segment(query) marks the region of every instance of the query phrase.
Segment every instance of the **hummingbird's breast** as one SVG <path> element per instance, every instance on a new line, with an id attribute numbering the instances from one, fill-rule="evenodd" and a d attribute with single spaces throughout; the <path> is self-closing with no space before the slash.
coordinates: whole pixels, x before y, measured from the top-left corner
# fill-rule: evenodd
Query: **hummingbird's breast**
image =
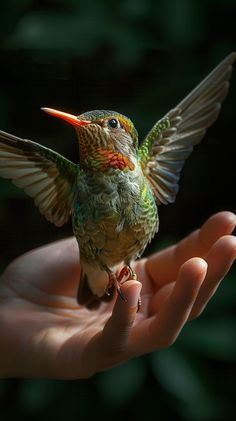
<path id="1" fill-rule="evenodd" d="M 136 166 L 134 170 L 125 172 L 113 169 L 106 172 L 86 173 L 84 172 L 78 181 L 78 192 L 73 214 L 73 229 L 79 243 L 81 256 L 85 260 L 92 264 L 96 265 L 99 263 L 111 267 L 123 261 L 129 261 L 136 258 L 141 255 L 149 241 L 151 240 L 158 228 L 158 218 L 157 209 L 152 191 L 139 166 Z"/>

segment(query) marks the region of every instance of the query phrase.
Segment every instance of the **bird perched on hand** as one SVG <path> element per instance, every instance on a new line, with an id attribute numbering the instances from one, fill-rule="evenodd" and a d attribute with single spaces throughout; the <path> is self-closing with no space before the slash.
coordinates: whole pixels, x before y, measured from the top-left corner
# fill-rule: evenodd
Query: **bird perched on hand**
<path id="1" fill-rule="evenodd" d="M 78 293 L 78 302 L 90 308 L 96 308 L 102 300 L 109 300 L 112 296 L 111 291 L 116 289 L 123 299 L 120 285 L 124 280 L 136 278 L 130 263 L 140 256 L 157 231 L 159 223 L 157 205 L 174 202 L 178 189 L 178 184 L 181 170 L 194 145 L 200 142 L 209 126 L 215 121 L 228 91 L 231 72 L 236 53 L 231 53 L 182 101 L 155 124 L 139 147 L 138 134 L 130 119 L 114 111 L 98 110 L 86 112 L 78 116 L 47 108 L 43 110 L 72 124 L 77 132 L 80 155 L 79 165 L 71 162 L 56 152 L 30 140 L 23 139 L 1 131 L 0 136 L 0 176 L 11 179 L 16 186 L 23 188 L 25 192 L 33 198 L 41 213 L 57 226 L 62 226 L 72 216 L 73 231 L 78 241 L 80 248 L 82 273 Z"/>

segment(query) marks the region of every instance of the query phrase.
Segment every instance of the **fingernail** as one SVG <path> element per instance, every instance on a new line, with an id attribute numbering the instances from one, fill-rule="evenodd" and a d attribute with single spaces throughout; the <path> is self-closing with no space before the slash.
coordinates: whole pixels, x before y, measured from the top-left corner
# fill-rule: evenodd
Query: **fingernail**
<path id="1" fill-rule="evenodd" d="M 135 280 L 131 286 L 130 284 L 130 286 L 125 293 L 125 294 L 127 301 L 128 304 L 130 308 L 136 308 L 138 304 L 138 301 L 139 299 L 142 286 L 142 285 L 140 282 L 136 281 Z"/>

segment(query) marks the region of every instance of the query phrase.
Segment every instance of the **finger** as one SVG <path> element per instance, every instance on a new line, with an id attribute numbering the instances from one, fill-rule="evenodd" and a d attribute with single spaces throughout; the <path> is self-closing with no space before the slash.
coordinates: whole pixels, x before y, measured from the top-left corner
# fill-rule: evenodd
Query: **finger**
<path id="1" fill-rule="evenodd" d="M 226 236 L 219 239 L 213 246 L 206 258 L 206 262 L 208 263 L 208 272 L 205 280 L 202 285 L 195 303 L 192 310 L 189 318 L 192 319 L 200 315 L 204 309 L 210 299 L 213 295 L 217 289 L 219 285 L 226 275 L 233 263 L 236 257 L 236 237 L 230 236 Z"/>
<path id="2" fill-rule="evenodd" d="M 131 280 L 126 282 L 122 286 L 122 292 L 127 301 L 127 303 L 118 296 L 111 316 L 107 322 L 100 336 L 98 346 L 99 350 L 99 354 L 101 358 L 100 365 L 103 369 L 107 368 L 115 363 L 120 361 L 127 349 L 130 334 L 137 312 L 137 307 L 141 289 L 141 282 Z"/>
<path id="3" fill-rule="evenodd" d="M 201 285 L 206 275 L 207 265 L 203 259 L 197 258 L 193 258 L 184 263 L 180 269 L 175 286 L 173 290 L 161 308 L 159 313 L 147 319 L 142 323 L 142 327 L 137 325 L 134 329 L 132 336 L 132 340 L 133 352 L 137 352 L 141 354 L 149 352 L 169 346 L 174 342 L 187 320 L 199 291 Z"/>
<path id="4" fill-rule="evenodd" d="M 153 294 L 153 295 L 149 302 L 148 313 L 150 315 L 157 314 L 155 313 L 159 312 L 164 303 L 168 298 L 172 292 L 174 288 L 176 283 L 175 282 L 172 282 L 165 284 L 163 287 L 159 288 L 155 294 Z"/>
<path id="5" fill-rule="evenodd" d="M 34 286 L 39 286 L 41 290 L 51 294 L 74 296 L 77 290 L 80 274 L 80 267 L 79 250 L 78 245 L 74 237 L 72 237 L 60 241 L 54 242 L 45 246 L 37 248 L 17 258 L 10 264 L 6 270 L 6 273 L 12 274 L 16 271 L 19 279 L 29 279 Z"/>
<path id="6" fill-rule="evenodd" d="M 220 212 L 210 217 L 201 228 L 195 231 L 175 246 L 170 247 L 152 256 L 147 260 L 146 265 L 147 272 L 151 280 L 156 284 L 160 286 L 170 282 L 176 277 L 179 267 L 187 260 L 195 256 L 204 257 L 208 252 L 212 245 L 222 236 L 231 234 L 235 227 L 236 223 L 236 215 L 230 212 L 224 211 L 226 212 Z"/>

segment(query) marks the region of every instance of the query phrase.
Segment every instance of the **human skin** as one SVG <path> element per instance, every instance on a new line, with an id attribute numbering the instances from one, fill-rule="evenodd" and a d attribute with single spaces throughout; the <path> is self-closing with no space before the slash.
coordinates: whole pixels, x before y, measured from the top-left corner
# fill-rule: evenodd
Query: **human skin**
<path id="1" fill-rule="evenodd" d="M 210 217 L 200 229 L 193 232 L 179 243 L 135 263 L 135 270 L 139 281 L 128 281 L 121 286 L 127 303 L 116 296 L 112 302 L 102 304 L 98 310 L 92 311 L 77 305 L 75 298 L 77 293 L 80 271 L 78 245 L 73 237 L 35 249 L 14 260 L 1 276 L 0 285 L 0 377 L 41 377 L 63 379 L 87 378 L 98 372 L 105 370 L 134 357 L 168 347 L 173 344 L 182 329 L 187 322 L 199 316 L 230 268 L 236 256 L 236 238 L 231 235 L 236 224 L 236 216 L 230 212 L 221 212 Z M 141 289 L 142 305 L 137 314 L 137 305 Z"/>

